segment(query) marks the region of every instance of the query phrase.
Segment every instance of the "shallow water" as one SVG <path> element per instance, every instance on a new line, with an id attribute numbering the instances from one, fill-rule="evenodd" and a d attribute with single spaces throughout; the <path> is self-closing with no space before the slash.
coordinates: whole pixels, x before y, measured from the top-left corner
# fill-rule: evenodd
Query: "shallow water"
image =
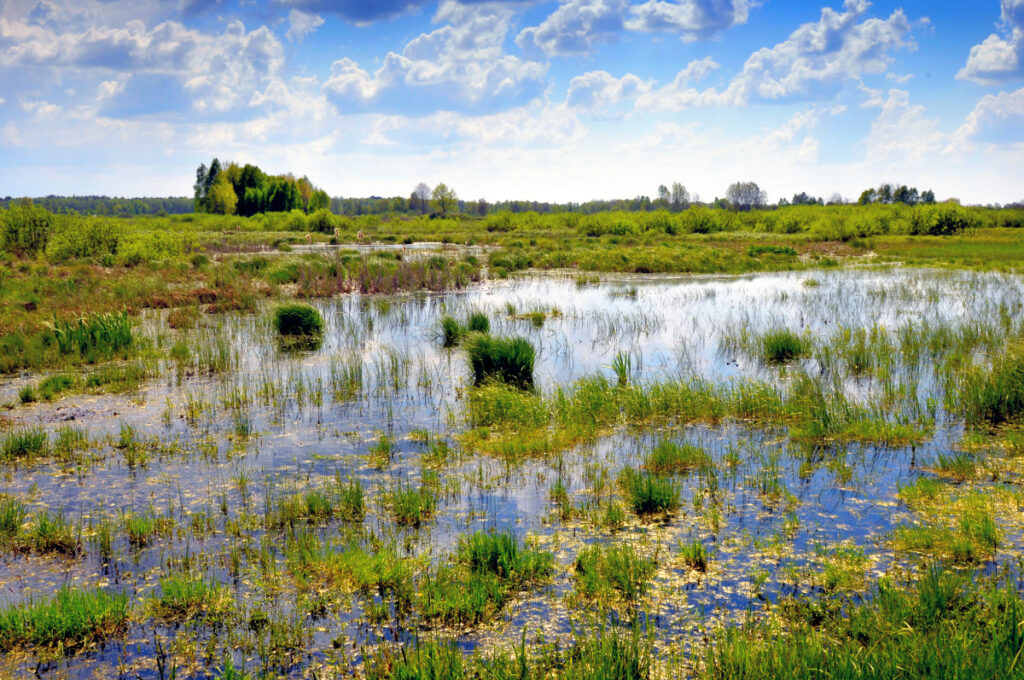
<path id="1" fill-rule="evenodd" d="M 56 432 L 65 413 L 96 442 L 96 460 L 86 465 L 7 466 L 0 491 L 89 524 L 130 510 L 172 516 L 178 529 L 144 549 L 131 548 L 122 534 L 115 541 L 116 560 L 104 566 L 87 541 L 84 557 L 72 559 L 6 554 L 0 567 L 5 599 L 17 602 L 66 584 L 108 586 L 144 600 L 168 565 L 191 559 L 194 568 L 231 587 L 238 609 L 264 608 L 275 617 L 302 616 L 313 637 L 286 671 L 299 677 L 327 659 L 338 636 L 355 646 L 385 637 L 407 637 L 416 631 L 367 625 L 361 600 L 317 620 L 294 610 L 294 597 L 272 597 L 252 577 L 233 578 L 225 566 L 232 543 L 225 522 L 242 514 L 260 515 L 269 498 L 350 477 L 361 480 L 368 493 L 366 530 L 410 554 L 441 561 L 464 533 L 480 528 L 512 529 L 554 552 L 559 566 L 552 585 L 525 594 L 494 623 L 458 635 L 465 647 L 510 648 L 524 629 L 564 636 L 581 612 L 565 595 L 573 590 L 570 566 L 581 546 L 592 541 L 630 541 L 661 563 L 647 605 L 663 644 L 695 645 L 696 631 L 708 623 L 735 621 L 782 595 L 818 590 L 812 579 L 831 545 L 857 545 L 868 557 L 869 578 L 900 563 L 884 538 L 911 514 L 895 493 L 959 440 L 963 425 L 945 411 L 932 355 L 894 364 L 891 374 L 918 387 L 905 411 L 935 419 L 935 434 L 917 447 L 847 444 L 810 448 L 789 442 L 784 428 L 763 430 L 738 422 L 622 429 L 553 457 L 512 464 L 470 452 L 440 468 L 443 485 L 435 518 L 418 529 L 395 527 L 379 498 L 384 491 L 423 476 L 421 430 L 456 447 L 456 436 L 467 428 L 465 396 L 472 380 L 462 350 L 441 348 L 437 335 L 440 317 L 482 311 L 490 318 L 492 334 L 526 336 L 538 348 L 536 383 L 542 394 L 596 373 L 616 380 L 611 365 L 617 353 L 629 353 L 634 383 L 698 376 L 719 384 L 746 378 L 786 384 L 798 369 L 817 376 L 837 370 L 820 352 L 786 368 L 768 365 L 750 351 L 749 337 L 777 327 L 809 333 L 821 347 L 844 328 L 981 326 L 1004 329 L 1019 322 L 1024 280 L 1011 275 L 869 269 L 727 277 L 610 277 L 597 284 L 579 284 L 571 277 L 548 276 L 489 282 L 459 292 L 314 300 L 327 322 L 323 345 L 311 352 L 281 352 L 266 313 L 205 318 L 199 329 L 180 336 L 156 312 L 147 318 L 142 331 L 165 352 L 182 341 L 196 354 L 220 354 L 228 370 L 206 376 L 191 362 L 163 361 L 160 376 L 134 395 L 76 396 L 13 410 L 12 418 Z M 681 479 L 683 509 L 667 521 L 647 524 L 632 520 L 614 534 L 582 518 L 562 521 L 551 508 L 550 487 L 560 478 L 575 501 L 593 500 L 596 475 L 606 476 L 606 497 L 620 468 L 639 465 L 641 456 L 664 437 L 704 447 L 716 463 L 720 516 L 711 522 L 704 484 L 695 473 Z M 103 675 L 122 663 L 143 677 L 155 677 L 153 635 L 172 635 L 168 627 L 136 623 L 125 639 L 53 667 L 77 676 Z M 692 573 L 671 556 L 682 542 L 700 539 L 715 556 L 708 575 Z M 131 469 L 114 444 L 123 425 L 134 427 L 149 454 L 146 465 Z M 881 380 L 875 375 L 842 375 L 840 383 L 850 398 L 865 403 L 879 398 Z M 383 433 L 392 438 L 396 449 L 385 471 L 373 468 L 368 453 Z M 1000 562 L 1022 546 L 1021 527 L 1006 523 Z M 361 367 L 361 387 L 346 394 L 341 375 L 355 365 Z M 0 382 L 0 401 L 13 400 L 26 377 Z M 757 490 L 767 474 L 786 492 L 781 497 Z M 199 622 L 185 626 L 202 641 L 216 635 Z M 209 533 L 188 529 L 202 515 L 212 518 Z M 256 651 L 235 653 L 250 668 L 260 666 Z M 251 529 L 243 540 L 258 548 L 264 530 Z M 317 531 L 336 538 L 347 530 L 332 523 Z M 241 474 L 251 480 L 244 498 L 237 480 Z M 543 322 L 530 321 L 529 312 L 543 312 Z M 243 575 L 257 568 L 246 558 Z"/>

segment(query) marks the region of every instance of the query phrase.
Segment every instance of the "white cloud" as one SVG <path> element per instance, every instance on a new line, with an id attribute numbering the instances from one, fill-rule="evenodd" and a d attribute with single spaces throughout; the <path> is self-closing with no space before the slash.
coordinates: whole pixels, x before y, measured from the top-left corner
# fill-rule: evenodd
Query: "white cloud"
<path id="1" fill-rule="evenodd" d="M 638 107 L 652 111 L 676 111 L 699 106 L 743 106 L 753 102 L 776 102 L 824 99 L 833 95 L 846 81 L 858 79 L 866 74 L 880 74 L 889 66 L 891 50 L 915 47 L 909 36 L 911 25 L 901 10 L 894 11 L 887 19 L 863 18 L 870 4 L 864 0 L 845 0 L 843 13 L 825 7 L 818 21 L 801 25 L 784 41 L 770 48 L 761 48 L 749 57 L 741 70 L 724 89 L 711 88 L 700 90 L 692 85 L 717 65 L 709 59 L 694 62 L 678 74 L 673 82 L 646 95 L 638 101 Z"/>
<path id="2" fill-rule="evenodd" d="M 323 90 L 340 110 L 403 110 L 414 114 L 450 109 L 473 109 L 485 112 L 490 108 L 520 105 L 540 95 L 544 89 L 547 65 L 526 60 L 504 53 L 503 44 L 514 13 L 512 9 L 499 5 L 469 6 L 448 0 L 440 6 L 434 21 L 445 25 L 429 33 L 422 34 L 408 43 L 401 54 L 390 52 L 385 56 L 382 66 L 372 74 L 347 57 L 332 64 L 331 77 L 324 83 Z"/>
<path id="3" fill-rule="evenodd" d="M 1004 28 L 1006 37 L 995 34 L 989 35 L 982 43 L 971 48 L 966 64 L 957 74 L 957 78 L 974 81 L 983 84 L 993 84 L 1012 79 L 1024 77 L 1024 0 L 1001 0 L 1001 22 Z"/>
<path id="4" fill-rule="evenodd" d="M 1001 92 L 997 95 L 986 95 L 977 104 L 953 136 L 955 142 L 966 147 L 973 138 L 993 129 L 1010 128 L 1016 134 L 1011 133 L 1011 143 L 1024 144 L 1024 138 L 1019 132 L 1024 126 L 1024 88 L 1011 92 Z"/>
<path id="5" fill-rule="evenodd" d="M 289 28 L 285 35 L 288 40 L 298 43 L 303 41 L 307 36 L 314 32 L 317 28 L 326 22 L 321 16 L 300 11 L 296 9 L 291 9 L 288 15 Z"/>
<path id="6" fill-rule="evenodd" d="M 569 0 L 562 4 L 538 26 L 526 28 L 516 38 L 515 43 L 525 51 L 538 50 L 548 56 L 558 56 L 588 54 L 595 45 L 613 42 L 624 27 L 623 16 L 628 0 Z"/>
<path id="7" fill-rule="evenodd" d="M 909 94 L 906 90 L 892 89 L 880 104 L 881 111 L 873 123 L 865 142 L 868 160 L 876 162 L 891 161 L 913 163 L 919 161 L 927 155 L 943 150 L 948 145 L 948 135 L 939 131 L 935 120 L 926 117 L 924 106 L 911 104 Z"/>
<path id="8" fill-rule="evenodd" d="M 247 106 L 253 94 L 265 88 L 281 69 L 284 61 L 283 47 L 265 25 L 248 33 L 241 22 L 233 21 L 219 34 L 204 33 L 172 21 L 163 22 L 148 30 L 141 20 L 132 20 L 119 27 L 98 27 L 62 32 L 42 26 L 0 19 L 0 40 L 8 46 L 0 51 L 0 66 L 11 68 L 40 68 L 56 74 L 70 69 L 85 73 L 122 74 L 126 79 L 121 90 L 138 98 L 158 96 L 169 109 L 186 109 L 191 105 L 199 113 L 224 112 Z"/>
<path id="9" fill-rule="evenodd" d="M 625 23 L 628 29 L 636 31 L 674 31 L 682 33 L 683 40 L 690 41 L 709 38 L 724 30 L 733 26 L 746 23 L 751 8 L 757 5 L 750 0 L 680 0 L 672 3 L 662 0 L 650 0 L 639 5 L 629 8 L 632 18 Z"/>
<path id="10" fill-rule="evenodd" d="M 566 99 L 566 105 L 573 109 L 593 111 L 610 109 L 625 101 L 633 99 L 651 90 L 651 84 L 632 74 L 627 74 L 620 79 L 616 78 L 606 71 L 593 71 L 573 78 L 570 82 Z"/>

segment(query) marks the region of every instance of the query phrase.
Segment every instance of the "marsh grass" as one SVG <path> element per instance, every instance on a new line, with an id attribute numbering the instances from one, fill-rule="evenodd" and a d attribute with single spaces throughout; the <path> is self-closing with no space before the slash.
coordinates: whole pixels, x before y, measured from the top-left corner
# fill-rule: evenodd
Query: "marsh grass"
<path id="1" fill-rule="evenodd" d="M 579 552 L 574 565 L 574 575 L 577 593 L 588 599 L 606 598 L 610 596 L 621 598 L 632 603 L 637 602 L 645 593 L 656 569 L 656 562 L 652 559 L 640 556 L 631 545 L 623 543 L 612 545 L 590 545 Z"/>
<path id="2" fill-rule="evenodd" d="M 810 354 L 812 347 L 809 337 L 799 335 L 787 329 L 775 329 L 765 333 L 760 337 L 761 355 L 764 360 L 770 363 L 786 363 Z"/>
<path id="3" fill-rule="evenodd" d="M 1012 346 L 1006 353 L 993 361 L 991 368 L 974 370 L 966 376 L 958 395 L 958 402 L 968 423 L 972 425 L 984 424 L 995 425 L 1017 421 L 1024 415 L 1024 346 L 1018 343 Z"/>
<path id="4" fill-rule="evenodd" d="M 549 553 L 527 548 L 510 532 L 479 532 L 460 538 L 456 558 L 468 566 L 471 571 L 491 573 L 519 588 L 528 583 L 541 581 L 549 577 L 553 568 L 553 556 Z"/>
<path id="5" fill-rule="evenodd" d="M 49 327 L 54 344 L 62 355 L 78 355 L 90 363 L 119 356 L 124 356 L 134 342 L 132 323 L 127 313 L 94 314 L 71 320 L 55 320 Z"/>
<path id="6" fill-rule="evenodd" d="M 417 527 L 431 519 L 435 511 L 437 500 L 435 495 L 431 489 L 425 486 L 415 487 L 410 484 L 401 484 L 389 492 L 386 498 L 386 503 L 389 507 L 396 524 Z"/>
<path id="7" fill-rule="evenodd" d="M 762 619 L 742 628 L 727 629 L 705 655 L 697 677 L 703 680 L 770 678 L 781 680 L 809 680 L 822 677 L 855 680 L 962 678 L 966 680 L 1019 677 L 1020 650 L 1024 644 L 1024 603 L 1011 584 L 1000 586 L 975 585 L 968 577 L 935 567 L 929 568 L 914 587 L 904 590 L 883 579 L 875 597 L 843 607 L 814 602 L 784 602 L 790 621 L 783 627 Z"/>
<path id="8" fill-rule="evenodd" d="M 679 550 L 679 556 L 683 563 L 689 568 L 703 573 L 707 571 L 709 560 L 709 556 L 707 550 L 702 542 L 698 540 L 694 540 L 682 545 Z"/>
<path id="9" fill-rule="evenodd" d="M 708 454 L 701 448 L 688 444 L 679 444 L 670 440 L 664 440 L 644 457 L 644 468 L 648 471 L 655 474 L 676 474 L 686 472 L 707 464 L 710 460 Z"/>
<path id="10" fill-rule="evenodd" d="M 33 550 L 39 553 L 55 553 L 71 557 L 79 555 L 82 550 L 82 528 L 80 523 L 73 523 L 66 518 L 63 512 L 59 511 L 53 514 L 44 510 L 37 514 L 25 540 L 28 546 Z"/>
<path id="11" fill-rule="evenodd" d="M 151 597 L 149 603 L 149 611 L 151 615 L 163 621 L 176 622 L 186 621 L 201 615 L 216 616 L 225 612 L 230 608 L 230 597 L 221 586 L 198 576 L 182 574 L 170 574 L 160 578 L 158 592 Z"/>
<path id="12" fill-rule="evenodd" d="M 129 612 L 127 596 L 100 590 L 81 590 L 62 588 L 51 597 L 15 605 L 7 605 L 0 608 L 0 650 L 7 652 L 17 648 L 39 647 L 64 653 L 71 653 L 122 633 L 126 629 Z"/>
<path id="13" fill-rule="evenodd" d="M 497 338 L 487 335 L 477 335 L 470 341 L 467 348 L 470 366 L 477 386 L 490 379 L 497 380 L 516 388 L 529 389 L 533 386 L 533 374 L 536 351 L 531 343 L 523 338 Z"/>
<path id="14" fill-rule="evenodd" d="M 679 490 L 673 481 L 669 478 L 648 472 L 640 472 L 626 467 L 619 475 L 619 483 L 626 497 L 627 501 L 637 515 L 644 516 L 665 513 L 670 513 L 676 510 L 680 505 Z"/>
<path id="15" fill-rule="evenodd" d="M 44 429 L 36 427 L 13 430 L 7 433 L 0 440 L 0 453 L 5 461 L 34 460 L 47 456 L 50 452 L 49 436 Z"/>

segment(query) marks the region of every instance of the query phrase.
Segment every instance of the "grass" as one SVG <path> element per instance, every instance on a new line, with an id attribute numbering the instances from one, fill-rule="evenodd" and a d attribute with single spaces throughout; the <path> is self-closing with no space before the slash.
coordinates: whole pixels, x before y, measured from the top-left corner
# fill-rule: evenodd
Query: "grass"
<path id="1" fill-rule="evenodd" d="M 222 612 L 228 605 L 227 595 L 222 587 L 201 577 L 181 574 L 171 574 L 161 578 L 159 582 L 159 593 L 152 596 L 149 609 L 153 616 L 164 621 L 186 621 L 205 614 L 216 615 Z"/>
<path id="2" fill-rule="evenodd" d="M 707 571 L 709 560 L 708 552 L 703 543 L 698 540 L 694 540 L 681 546 L 679 550 L 679 556 L 683 563 L 689 568 L 703 573 Z"/>
<path id="3" fill-rule="evenodd" d="M 0 650 L 7 652 L 19 648 L 43 648 L 70 653 L 120 634 L 126 630 L 129 612 L 127 596 L 120 594 L 112 594 L 102 590 L 82 590 L 63 588 L 48 598 L 0 608 Z"/>
<path id="4" fill-rule="evenodd" d="M 688 444 L 679 444 L 666 439 L 660 443 L 649 453 L 644 458 L 643 464 L 645 470 L 655 474 L 674 474 L 683 473 L 709 463 L 710 458 L 704 449 Z"/>
<path id="5" fill-rule="evenodd" d="M 786 363 L 810 354 L 812 348 L 810 340 L 787 329 L 775 329 L 762 334 L 760 341 L 762 358 L 769 363 Z"/>
<path id="6" fill-rule="evenodd" d="M 523 338 L 497 338 L 487 335 L 478 335 L 468 345 L 469 362 L 476 384 L 480 385 L 489 380 L 496 380 L 520 389 L 530 389 L 533 385 L 533 373 L 536 353 L 531 343 Z"/>
<path id="7" fill-rule="evenodd" d="M 130 348 L 134 342 L 132 321 L 126 312 L 119 313 L 94 314 L 71 320 L 56 320 L 50 325 L 53 341 L 61 355 L 77 354 L 90 363 L 120 355 Z"/>
<path id="8" fill-rule="evenodd" d="M 5 461 L 33 460 L 47 456 L 50 451 L 50 444 L 47 432 L 40 427 L 19 429 L 6 433 L 0 441 L 0 455 Z"/>
<path id="9" fill-rule="evenodd" d="M 967 376 L 958 396 L 958 402 L 968 423 L 972 425 L 984 424 L 993 425 L 1019 421 L 1024 414 L 1024 347 L 1018 344 L 1011 347 L 1006 354 L 997 358 L 988 370 L 977 370 Z"/>
<path id="10" fill-rule="evenodd" d="M 635 604 L 646 592 L 657 565 L 653 559 L 641 557 L 630 544 L 620 544 L 607 546 L 592 545 L 581 550 L 576 559 L 574 567 L 574 576 L 577 592 L 586 599 L 594 599 L 610 595 L 622 598 Z"/>
<path id="11" fill-rule="evenodd" d="M 308 305 L 296 303 L 279 306 L 274 313 L 274 325 L 279 335 L 289 337 L 308 337 L 322 335 L 324 328 L 323 319 L 318 310 Z"/>
<path id="12" fill-rule="evenodd" d="M 416 527 L 431 519 L 436 507 L 436 498 L 432 490 L 426 486 L 415 487 L 410 484 L 396 486 L 387 496 L 387 503 L 391 510 L 393 519 L 400 525 Z"/>
<path id="13" fill-rule="evenodd" d="M 983 586 L 973 584 L 968 577 L 935 567 L 930 568 L 913 588 L 903 590 L 884 580 L 879 583 L 877 595 L 869 600 L 844 606 L 798 601 L 785 604 L 789 614 L 785 627 L 762 618 L 743 628 L 727 629 L 706 654 L 697 676 L 701 680 L 752 680 L 756 678 L 774 678 L 780 680 L 808 680 L 822 678 L 858 680 L 978 679 L 1021 677 L 1020 651 L 1024 644 L 1024 602 L 1012 586 Z"/>
<path id="14" fill-rule="evenodd" d="M 654 514 L 671 513 L 679 507 L 680 502 L 678 489 L 670 478 L 647 472 L 640 472 L 626 467 L 619 476 L 619 483 L 629 504 L 637 515 L 646 516 Z"/>
<path id="15" fill-rule="evenodd" d="M 553 567 L 553 556 L 549 553 L 526 548 L 511 532 L 502 532 L 496 533 L 480 531 L 460 539 L 457 552 L 457 559 L 467 565 L 472 572 L 490 573 L 517 586 L 543 580 L 551 574 Z"/>

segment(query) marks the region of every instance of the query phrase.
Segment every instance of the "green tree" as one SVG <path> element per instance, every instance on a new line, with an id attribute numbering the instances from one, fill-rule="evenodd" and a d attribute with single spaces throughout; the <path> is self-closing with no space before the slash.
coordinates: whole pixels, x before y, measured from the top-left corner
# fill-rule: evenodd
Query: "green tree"
<path id="1" fill-rule="evenodd" d="M 235 213 L 238 201 L 238 198 L 232 185 L 226 174 L 221 174 L 213 184 L 209 190 L 205 200 L 207 211 L 209 213 L 230 215 Z"/>
<path id="2" fill-rule="evenodd" d="M 431 196 L 431 204 L 435 211 L 445 217 L 457 204 L 458 198 L 454 190 L 443 183 L 439 183 L 433 190 Z"/>

